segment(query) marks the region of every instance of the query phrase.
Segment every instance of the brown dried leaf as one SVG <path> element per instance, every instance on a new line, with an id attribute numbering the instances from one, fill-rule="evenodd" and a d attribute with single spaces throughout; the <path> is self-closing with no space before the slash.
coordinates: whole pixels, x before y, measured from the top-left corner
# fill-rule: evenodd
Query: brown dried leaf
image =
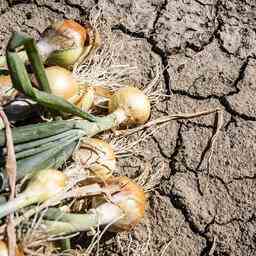
<path id="1" fill-rule="evenodd" d="M 0 117 L 1 117 L 3 121 L 5 126 L 6 142 L 7 153 L 5 170 L 9 181 L 10 189 L 10 193 L 9 200 L 13 200 L 15 195 L 16 177 L 16 168 L 17 170 L 15 153 L 12 135 L 12 131 L 7 117 L 1 107 L 0 112 Z M 9 252 L 9 256 L 15 256 L 16 242 L 16 238 L 15 227 L 13 219 L 14 218 L 13 214 L 10 214 L 8 218 L 7 225 L 8 247 Z"/>

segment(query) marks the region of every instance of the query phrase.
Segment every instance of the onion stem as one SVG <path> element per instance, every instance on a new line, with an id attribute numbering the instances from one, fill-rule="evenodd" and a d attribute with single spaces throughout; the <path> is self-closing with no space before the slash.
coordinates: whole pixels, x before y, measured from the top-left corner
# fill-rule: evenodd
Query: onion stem
<path id="1" fill-rule="evenodd" d="M 77 214 L 65 213 L 55 208 L 49 209 L 46 215 L 47 219 L 51 219 L 44 222 L 47 232 L 51 235 L 65 235 L 76 232 L 87 231 L 98 226 L 106 225 L 119 219 L 123 216 L 123 211 L 117 206 L 111 203 L 106 203 L 95 209 L 86 214 Z"/>
<path id="2" fill-rule="evenodd" d="M 38 197 L 28 193 L 22 193 L 22 194 L 18 196 L 12 201 L 6 202 L 8 203 L 2 204 L 0 206 L 0 219 L 8 215 L 9 214 L 14 212 L 20 209 L 29 205 L 37 202 L 38 201 Z"/>
<path id="3" fill-rule="evenodd" d="M 106 116 L 97 118 L 97 122 L 90 122 L 86 120 L 55 121 L 48 123 L 44 123 L 14 128 L 12 129 L 13 135 L 13 139 L 15 146 L 15 151 L 19 152 L 23 150 L 28 152 L 19 154 L 19 157 L 28 155 L 28 157 L 17 160 L 17 179 L 20 179 L 27 175 L 31 175 L 36 171 L 53 167 L 56 168 L 60 167 L 72 154 L 81 137 L 85 136 L 92 137 L 101 132 L 116 127 L 126 119 L 125 111 L 121 109 L 119 109 Z M 59 137 L 59 142 L 55 143 L 54 147 L 48 149 L 42 152 L 40 152 L 35 148 L 31 151 L 26 151 L 35 147 L 40 147 L 40 145 L 53 141 L 57 141 L 54 136 Z M 4 131 L 0 131 L 0 146 L 5 147 L 5 140 Z M 64 132 L 69 131 L 74 134 L 66 141 Z M 6 184 L 5 174 L 4 177 L 0 177 L 0 183 Z M 60 134 L 64 135 L 64 138 L 60 135 Z M 37 154 L 33 154 L 33 152 L 37 152 Z M 46 146 L 41 146 L 45 148 Z"/>
<path id="4" fill-rule="evenodd" d="M 6 56 L 2 55 L 1 57 L 0 55 L 0 69 L 7 69 L 7 61 Z M 20 57 L 23 62 L 26 62 L 28 59 L 28 57 L 25 50 L 21 50 L 23 51 L 17 52 L 17 53 L 19 57 Z"/>

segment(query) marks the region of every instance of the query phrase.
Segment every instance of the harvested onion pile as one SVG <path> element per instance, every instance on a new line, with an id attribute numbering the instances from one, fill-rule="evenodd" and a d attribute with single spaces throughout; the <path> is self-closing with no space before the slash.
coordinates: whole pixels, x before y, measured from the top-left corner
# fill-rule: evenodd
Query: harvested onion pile
<path id="1" fill-rule="evenodd" d="M 9 176 L 5 169 L 9 165 L 8 158 L 11 149 L 7 147 L 7 138 L 5 129 L 0 130 L 0 145 L 2 154 L 0 160 L 0 255 L 7 255 L 8 246 L 6 242 L 9 238 L 6 232 L 8 216 L 14 214 L 14 225 L 23 227 L 17 233 L 16 255 L 31 255 L 31 252 L 49 255 L 60 255 L 66 251 L 70 256 L 77 245 L 70 242 L 69 235 L 78 235 L 82 232 L 95 233 L 100 237 L 99 230 L 103 233 L 107 230 L 113 232 L 129 232 L 143 220 L 146 204 L 145 190 L 128 177 L 119 174 L 117 164 L 118 150 L 102 138 L 112 137 L 128 128 L 128 134 L 150 126 L 181 118 L 190 118 L 221 111 L 216 109 L 193 114 L 179 114 L 150 121 L 152 97 L 144 93 L 154 88 L 154 83 L 143 91 L 140 84 L 134 85 L 127 83 L 120 84 L 124 76 L 121 65 L 119 80 L 117 73 L 111 74 L 107 66 L 101 67 L 104 60 L 99 60 L 106 46 L 100 39 L 102 35 L 92 26 L 83 26 L 70 19 L 53 23 L 42 35 L 39 41 L 35 43 L 31 38 L 14 34 L 7 47 L 7 55 L 0 58 L 0 67 L 7 68 L 10 75 L 0 76 L 0 84 L 2 93 L 13 100 L 2 107 L 14 126 L 12 130 L 12 139 L 17 166 L 16 179 L 17 194 L 13 200 L 9 200 L 10 188 L 8 182 Z M 23 40 L 25 51 L 15 51 Z M 27 73 L 25 66 L 32 65 L 34 73 Z M 92 251 L 92 247 L 83 248 L 88 256 Z M 208 145 L 213 145 L 216 133 Z M 98 60 L 92 59 L 97 52 Z M 95 245 L 94 237 L 91 245 Z M 98 68 L 94 63 L 99 63 Z M 134 144 L 130 144 L 131 150 Z"/>
<path id="2" fill-rule="evenodd" d="M 103 227 L 112 232 L 130 231 L 141 221 L 144 215 L 146 202 L 144 189 L 126 176 L 113 176 L 118 172 L 116 155 L 113 147 L 104 140 L 92 137 L 104 131 L 121 127 L 132 127 L 143 124 L 150 118 L 150 103 L 148 98 L 140 89 L 133 86 L 125 85 L 116 90 L 111 88 L 81 83 L 72 72 L 73 65 L 79 60 L 92 56 L 95 49 L 99 47 L 100 39 L 99 33 L 89 26 L 84 27 L 71 20 L 54 22 L 42 35 L 36 46 L 45 66 L 45 73 L 48 85 L 38 79 L 38 73 L 27 75 L 33 87 L 28 87 L 22 83 L 20 88 L 16 83 L 23 82 L 13 72 L 11 62 L 3 56 L 0 60 L 4 69 L 7 63 L 11 76 L 0 76 L 0 84 L 4 89 L 5 94 L 9 89 L 16 100 L 4 106 L 8 117 L 15 116 L 12 121 L 15 126 L 12 131 L 15 155 L 17 163 L 17 184 L 18 192 L 14 200 L 8 201 L 8 177 L 4 171 L 8 150 L 6 146 L 5 129 L 0 132 L 0 142 L 3 153 L 0 163 L 2 170 L 0 174 L 0 187 L 1 191 L 0 218 L 2 225 L 0 229 L 0 255 L 8 255 L 7 236 L 5 230 L 5 225 L 8 215 L 15 213 L 19 218 L 14 219 L 15 225 L 25 224 L 29 227 L 32 221 L 38 220 L 35 238 L 39 240 L 44 238 L 46 242 L 42 250 L 52 248 L 52 255 L 56 255 L 66 249 L 76 248 L 75 244 L 70 246 L 59 246 L 64 236 Z M 91 120 L 76 119 L 73 111 L 69 112 L 69 106 L 56 112 L 53 99 L 61 100 L 61 104 L 71 104 L 75 111 L 87 111 L 97 113 L 97 117 L 88 115 Z M 17 236 L 19 245 L 16 249 L 16 255 L 29 255 L 30 250 L 37 250 L 39 245 L 32 248 L 27 242 L 27 232 L 23 230 Z M 19 58 L 27 65 L 31 60 L 24 51 L 19 51 Z M 28 107 L 34 110 L 38 115 L 27 116 Z M 39 95 L 42 90 L 46 92 L 43 106 Z M 78 210 L 75 205 L 82 201 L 88 203 Z M 53 237 L 61 237 L 54 246 L 50 241 Z M 26 102 L 32 100 L 26 107 L 20 101 Z M 23 178 L 27 178 L 25 184 L 21 182 Z M 37 97 L 32 91 L 39 92 Z M 22 120 L 26 125 L 18 124 Z M 18 108 L 18 115 L 13 115 Z"/>

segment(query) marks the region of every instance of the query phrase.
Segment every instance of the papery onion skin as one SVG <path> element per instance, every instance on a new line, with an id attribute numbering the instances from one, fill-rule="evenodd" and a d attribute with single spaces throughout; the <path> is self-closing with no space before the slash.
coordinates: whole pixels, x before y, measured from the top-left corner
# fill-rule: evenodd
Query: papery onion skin
<path id="1" fill-rule="evenodd" d="M 61 21 L 58 21 L 52 24 L 53 29 L 55 29 L 58 34 L 61 34 L 73 39 L 77 46 L 78 45 L 83 46 L 87 38 L 87 30 L 82 26 L 73 20 L 65 20 Z"/>
<path id="2" fill-rule="evenodd" d="M 111 202 L 119 207 L 123 211 L 124 215 L 121 219 L 119 219 L 111 225 L 110 229 L 115 232 L 128 231 L 132 229 L 141 221 L 144 216 L 145 212 L 146 200 L 145 193 L 141 187 L 126 176 L 122 176 L 120 177 L 113 177 L 105 181 L 106 186 L 118 186 L 121 188 L 120 191 L 115 194 L 111 197 Z M 95 203 L 94 201 L 95 206 L 104 205 L 103 198 L 96 198 Z"/>
<path id="3" fill-rule="evenodd" d="M 77 107 L 84 111 L 88 111 L 93 105 L 95 97 L 95 91 L 93 87 L 87 86 L 88 87 L 84 87 L 86 86 L 79 88 L 79 92 L 75 100 L 71 100 L 70 98 L 71 103 L 75 104 Z"/>
<path id="4" fill-rule="evenodd" d="M 79 150 L 76 151 L 73 156 L 74 160 L 79 162 L 83 165 L 88 166 L 90 170 L 92 175 L 104 180 L 108 179 L 112 174 L 116 167 L 116 157 L 113 149 L 111 145 L 104 141 L 100 139 L 92 138 L 87 138 L 81 142 Z"/>
<path id="5" fill-rule="evenodd" d="M 7 244 L 3 241 L 0 240 L 0 256 L 8 256 L 8 249 Z M 17 248 L 16 247 L 15 254 L 17 256 L 24 256 L 23 252 L 19 249 Z"/>
<path id="6" fill-rule="evenodd" d="M 113 94 L 114 95 L 110 98 L 109 105 L 109 112 L 111 113 L 118 109 L 123 109 L 125 112 L 127 116 L 127 120 L 124 124 L 124 125 L 128 125 L 143 124 L 149 119 L 150 113 L 150 103 L 148 97 L 139 89 L 135 87 L 129 86 L 130 87 L 126 87 L 122 88 Z"/>
<path id="7" fill-rule="evenodd" d="M 83 53 L 85 43 L 88 39 L 88 30 L 73 20 L 61 20 L 63 21 L 58 21 L 52 24 L 52 26 L 45 31 L 41 40 L 38 45 L 40 51 L 42 55 L 46 57 L 46 63 L 49 65 L 58 65 L 64 67 L 68 67 L 73 65 Z"/>

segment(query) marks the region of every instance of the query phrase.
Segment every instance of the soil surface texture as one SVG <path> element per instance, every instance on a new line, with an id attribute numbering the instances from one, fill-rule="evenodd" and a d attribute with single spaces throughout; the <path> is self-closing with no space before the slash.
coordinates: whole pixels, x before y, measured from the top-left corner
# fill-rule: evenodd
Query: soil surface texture
<path id="1" fill-rule="evenodd" d="M 210 165 L 205 169 L 205 152 L 215 128 L 214 115 L 187 120 L 182 120 L 170 122 L 143 143 L 143 151 L 138 155 L 119 161 L 121 173 L 135 179 L 146 168 L 151 169 L 151 173 L 158 173 L 155 178 L 156 185 L 149 193 L 147 212 L 143 221 L 130 235 L 122 234 L 117 237 L 104 238 L 100 244 L 99 255 L 123 255 L 214 256 L 256 256 L 256 78 L 256 0 L 85 0 L 7 0 L 0 0 L 0 49 L 3 54 L 12 31 L 22 31 L 38 38 L 40 33 L 50 24 L 51 20 L 65 18 L 85 21 L 92 8 L 102 8 L 103 16 L 116 18 L 116 22 L 113 26 L 113 32 L 124 34 L 136 44 L 144 43 L 150 51 L 160 60 L 162 67 L 162 79 L 168 99 L 154 106 L 153 118 L 178 112 L 189 113 L 219 107 L 224 109 L 224 123 L 214 149 Z"/>

